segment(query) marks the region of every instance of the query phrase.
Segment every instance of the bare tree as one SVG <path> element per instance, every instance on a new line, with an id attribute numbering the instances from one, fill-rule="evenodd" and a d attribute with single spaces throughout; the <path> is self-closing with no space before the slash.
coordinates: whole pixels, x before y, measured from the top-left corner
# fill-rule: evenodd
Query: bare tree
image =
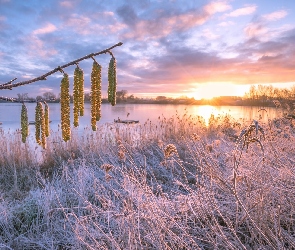
<path id="1" fill-rule="evenodd" d="M 44 100 L 48 101 L 52 101 L 56 99 L 56 95 L 52 92 L 45 92 L 43 95 Z"/>

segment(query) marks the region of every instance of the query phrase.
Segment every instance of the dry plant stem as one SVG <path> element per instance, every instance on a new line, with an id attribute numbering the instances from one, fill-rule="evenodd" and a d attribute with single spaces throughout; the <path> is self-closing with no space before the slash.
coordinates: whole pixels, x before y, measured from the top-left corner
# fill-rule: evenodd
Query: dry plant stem
<path id="1" fill-rule="evenodd" d="M 71 141 L 63 144 L 61 136 L 57 131 L 48 141 L 48 150 L 42 151 L 46 168 L 53 165 L 59 168 L 58 175 L 48 182 L 37 173 L 38 180 L 34 180 L 34 169 L 30 170 L 30 181 L 39 181 L 37 190 L 32 184 L 28 195 L 22 179 L 26 168 L 35 165 L 35 151 L 30 152 L 19 140 L 20 132 L 16 133 L 15 140 L 11 140 L 11 134 L 5 135 L 0 130 L 1 145 L 0 150 L 0 188 L 4 189 L 4 202 L 0 203 L 0 229 L 1 233 L 0 248 L 5 244 L 14 249 L 29 249 L 33 248 L 52 249 L 130 249 L 172 249 L 294 249 L 294 197 L 295 129 L 288 127 L 292 133 L 287 139 L 282 133 L 270 140 L 277 149 L 278 158 L 267 140 L 264 146 L 266 159 L 262 161 L 262 152 L 258 142 L 251 143 L 247 154 L 241 141 L 238 148 L 231 142 L 223 141 L 210 152 L 203 147 L 202 142 L 212 141 L 205 129 L 200 140 L 191 141 L 191 133 L 199 131 L 198 127 L 193 128 L 180 140 L 179 131 L 164 127 L 154 126 L 149 124 L 143 128 L 132 127 L 116 130 L 117 126 L 111 125 L 98 126 L 99 133 L 92 133 L 90 125 L 80 138 L 75 132 Z M 169 168 L 162 167 L 163 155 L 161 146 L 172 142 L 179 150 L 179 157 L 175 155 L 166 159 Z M 193 174 L 199 174 L 200 182 L 186 184 L 178 163 L 182 165 L 188 178 Z M 14 188 L 14 161 L 17 173 L 17 193 L 12 191 L 13 196 L 21 194 L 21 200 L 5 200 Z M 100 166 L 107 163 L 113 165 L 112 171 Z M 175 166 L 174 179 L 170 175 L 172 161 Z M 238 225 L 236 230 L 236 204 L 238 204 Z M 119 156 L 118 150 L 124 150 L 125 159 Z M 111 180 L 105 179 L 105 172 L 110 172 Z M 234 169 L 236 169 L 236 186 L 233 182 Z"/>
<path id="2" fill-rule="evenodd" d="M 239 204 L 243 209 L 247 215 L 249 219 L 258 232 L 261 234 L 266 242 L 275 249 L 276 248 L 268 238 L 261 230 L 256 224 L 241 201 L 237 195 L 238 194 L 234 194 L 235 197 Z"/>
<path id="3" fill-rule="evenodd" d="M 0 90 L 5 89 L 12 89 L 12 88 L 21 86 L 25 85 L 42 80 L 46 80 L 46 76 L 47 77 L 59 71 L 64 68 L 74 65 L 78 64 L 77 63 L 86 59 L 88 59 L 98 55 L 103 54 L 109 53 L 112 49 L 123 44 L 124 43 L 120 42 L 104 50 L 94 53 L 92 53 L 83 57 L 80 58 L 61 66 L 59 66 L 56 68 L 38 77 L 34 78 L 30 80 L 20 82 L 12 84 L 12 81 L 5 83 L 0 85 Z"/>

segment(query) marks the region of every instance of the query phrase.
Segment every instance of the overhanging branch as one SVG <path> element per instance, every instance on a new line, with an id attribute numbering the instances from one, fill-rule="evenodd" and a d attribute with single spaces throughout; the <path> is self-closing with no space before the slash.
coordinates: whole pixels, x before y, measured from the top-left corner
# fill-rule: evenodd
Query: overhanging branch
<path id="1" fill-rule="evenodd" d="M 2 84 L 0 84 L 0 90 L 6 89 L 10 89 L 10 90 L 15 87 L 17 87 L 25 85 L 42 80 L 46 80 L 47 77 L 59 71 L 64 68 L 69 67 L 67 66 L 77 65 L 77 63 L 86 59 L 92 58 L 95 56 L 102 54 L 109 53 L 112 55 L 111 50 L 114 48 L 123 44 L 124 43 L 120 42 L 104 50 L 94 53 L 92 53 L 81 58 L 75 60 L 64 65 L 56 67 L 56 68 L 38 77 L 34 78 L 30 80 L 18 82 L 13 84 L 12 82 L 15 80 L 16 80 L 16 78 L 6 83 Z M 12 98 L 0 97 L 1 100 L 7 100 Z M 7 99 L 2 99 L 5 98 Z"/>

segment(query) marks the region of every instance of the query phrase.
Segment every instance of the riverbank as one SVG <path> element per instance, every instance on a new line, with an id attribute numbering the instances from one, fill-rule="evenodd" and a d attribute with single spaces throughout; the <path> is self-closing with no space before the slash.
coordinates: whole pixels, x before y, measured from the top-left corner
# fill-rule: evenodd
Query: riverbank
<path id="1" fill-rule="evenodd" d="M 293 205 L 295 194 L 294 185 L 295 181 L 294 156 L 295 134 L 294 127 L 290 121 L 283 118 L 272 121 L 268 124 L 240 123 L 226 116 L 222 119 L 213 118 L 207 126 L 201 118 L 182 115 L 168 119 L 160 118 L 160 124 L 147 123 L 140 126 L 121 126 L 107 125 L 99 126 L 98 131 L 85 130 L 82 137 L 75 133 L 69 143 L 62 142 L 59 134 L 55 133 L 49 138 L 47 150 L 41 150 L 42 161 L 36 162 L 36 148 L 21 143 L 20 132 L 1 132 L 0 177 L 0 247 L 10 249 L 127 249 L 131 246 L 141 249 L 214 249 L 219 248 L 234 249 L 283 248 L 290 249 L 295 247 L 293 216 L 295 212 Z M 235 140 L 240 134 L 240 144 Z"/>

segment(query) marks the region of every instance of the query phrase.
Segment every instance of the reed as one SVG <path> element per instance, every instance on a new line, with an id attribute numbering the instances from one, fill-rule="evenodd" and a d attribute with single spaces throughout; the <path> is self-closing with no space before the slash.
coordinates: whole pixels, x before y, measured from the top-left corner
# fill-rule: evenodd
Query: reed
<path id="1" fill-rule="evenodd" d="M 162 116 L 154 123 L 149 120 L 140 125 L 109 124 L 98 126 L 95 132 L 90 126 L 84 129 L 83 135 L 79 135 L 77 130 L 72 129 L 71 139 L 65 143 L 59 133 L 51 132 L 46 149 L 31 147 L 30 140 L 35 139 L 28 137 L 26 143 L 21 143 L 21 132 L 0 131 L 1 152 L 0 157 L 1 180 L 0 185 L 0 246 L 9 249 L 169 249 L 290 249 L 295 248 L 294 202 L 295 194 L 295 136 L 293 122 L 284 118 L 264 124 L 259 121 L 252 124 L 245 124 L 228 116 L 212 117 L 208 126 L 201 117 L 177 114 L 169 118 Z"/>

